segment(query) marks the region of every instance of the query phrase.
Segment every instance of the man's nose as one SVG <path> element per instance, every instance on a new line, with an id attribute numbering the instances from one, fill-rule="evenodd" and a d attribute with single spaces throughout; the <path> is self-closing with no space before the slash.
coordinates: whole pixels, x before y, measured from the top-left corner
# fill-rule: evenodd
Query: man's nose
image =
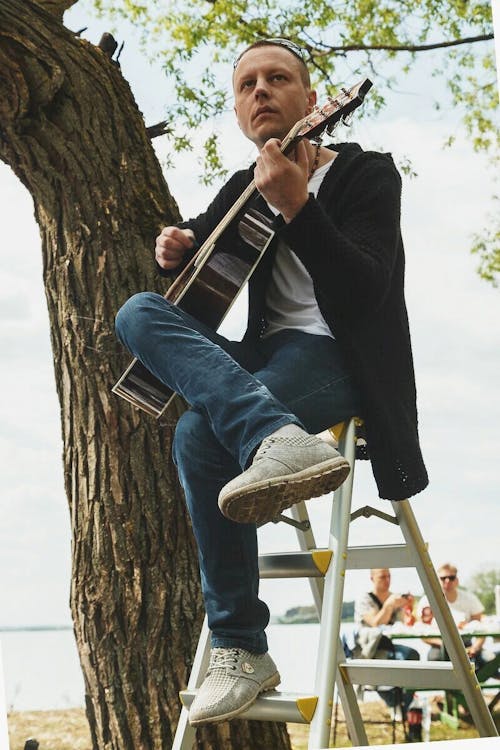
<path id="1" fill-rule="evenodd" d="M 255 85 L 254 94 L 256 98 L 269 96 L 269 89 L 268 84 L 265 78 L 258 78 Z"/>

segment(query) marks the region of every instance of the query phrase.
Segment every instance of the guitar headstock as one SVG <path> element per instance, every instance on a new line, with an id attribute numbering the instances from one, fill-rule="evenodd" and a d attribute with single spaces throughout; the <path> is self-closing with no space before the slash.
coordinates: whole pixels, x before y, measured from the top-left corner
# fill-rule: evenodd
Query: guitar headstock
<path id="1" fill-rule="evenodd" d="M 349 89 L 343 89 L 335 98 L 329 97 L 322 106 L 315 106 L 311 113 L 297 123 L 288 135 L 289 143 L 300 138 L 314 139 L 326 129 L 329 133 L 338 121 L 345 118 L 358 107 L 362 104 L 366 94 L 373 84 L 369 79 L 364 79 Z"/>

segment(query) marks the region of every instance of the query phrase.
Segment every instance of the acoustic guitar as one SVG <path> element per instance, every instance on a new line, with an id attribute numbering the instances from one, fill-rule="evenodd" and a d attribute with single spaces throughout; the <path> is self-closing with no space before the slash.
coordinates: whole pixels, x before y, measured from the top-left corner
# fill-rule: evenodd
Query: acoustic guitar
<path id="1" fill-rule="evenodd" d="M 275 234 L 271 220 L 254 208 L 245 208 L 257 191 L 253 180 L 167 290 L 166 298 L 214 330 L 218 328 L 231 308 L 242 289 L 258 265 Z M 295 124 L 281 144 L 281 152 L 288 154 L 302 138 L 318 140 L 325 130 L 330 133 L 338 122 L 343 121 L 362 103 L 367 92 L 372 86 L 370 79 L 365 79 L 349 89 L 344 89 L 334 98 L 329 97 L 321 107 L 315 107 L 312 112 Z M 160 421 L 177 394 L 148 371 L 139 360 L 134 359 L 111 390 Z M 238 234 L 242 241 L 229 252 L 224 246 L 224 233 L 233 222 L 237 222 Z"/>

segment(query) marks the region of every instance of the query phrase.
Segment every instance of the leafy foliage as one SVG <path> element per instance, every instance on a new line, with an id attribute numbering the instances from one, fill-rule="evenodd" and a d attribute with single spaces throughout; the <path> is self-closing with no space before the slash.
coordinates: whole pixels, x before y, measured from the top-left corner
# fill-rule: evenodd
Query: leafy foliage
<path id="1" fill-rule="evenodd" d="M 478 272 L 481 277 L 492 284 L 497 287 L 499 283 L 500 273 L 500 224 L 498 220 L 499 213 L 498 208 L 499 196 L 493 196 L 493 201 L 497 208 L 497 212 L 491 217 L 491 222 L 490 226 L 486 228 L 483 234 L 476 234 L 473 239 L 472 253 L 479 255 L 479 261 Z"/>
<path id="2" fill-rule="evenodd" d="M 499 107 L 493 42 L 486 39 L 493 34 L 491 0 L 423 0 L 405 4 L 397 0 L 358 0 L 348 3 L 338 0 L 309 0 L 306 6 L 298 0 L 266 0 L 253 4 L 242 0 L 105 0 L 92 0 L 102 14 L 125 17 L 144 29 L 144 43 L 161 61 L 174 89 L 174 101 L 166 117 L 176 121 L 175 149 L 190 148 L 192 132 L 211 121 L 215 132 L 215 119 L 232 105 L 227 73 L 236 54 L 258 38 L 287 37 L 305 49 L 314 84 L 321 95 L 336 93 L 341 85 L 350 84 L 370 71 L 378 84 L 376 92 L 373 88 L 360 116 L 366 117 L 381 109 L 403 75 L 410 73 L 418 56 L 427 55 L 431 65 L 430 75 L 439 76 L 446 80 L 451 104 L 459 113 L 473 149 L 490 153 L 493 164 L 500 158 Z M 498 223 L 474 241 L 474 249 L 481 257 L 481 276 L 495 283 L 500 263 L 500 227 Z M 205 184 L 224 174 L 224 166 L 217 145 L 217 136 L 213 132 L 207 136 L 202 160 Z"/>
<path id="3" fill-rule="evenodd" d="M 495 614 L 495 585 L 500 585 L 500 568 L 495 569 L 481 570 L 475 573 L 470 580 L 468 588 L 476 594 L 485 608 L 485 614 Z"/>

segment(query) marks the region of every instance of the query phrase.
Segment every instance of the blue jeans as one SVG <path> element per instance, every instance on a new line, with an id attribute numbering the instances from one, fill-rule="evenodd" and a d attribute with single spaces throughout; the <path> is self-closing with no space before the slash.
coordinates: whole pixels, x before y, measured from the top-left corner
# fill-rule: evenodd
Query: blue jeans
<path id="1" fill-rule="evenodd" d="M 224 485 L 246 468 L 263 439 L 283 425 L 295 423 L 314 434 L 359 412 L 360 402 L 336 342 L 328 336 L 317 336 L 294 330 L 285 330 L 255 342 L 232 342 L 216 333 L 159 295 L 147 292 L 134 295 L 119 311 L 116 320 L 117 337 L 154 375 L 185 398 L 192 407 L 179 419 L 174 436 L 173 454 L 198 545 L 201 581 L 213 647 L 240 647 L 255 653 L 267 652 L 265 629 L 269 621 L 269 608 L 258 596 L 259 582 L 256 525 L 234 523 L 223 516 L 218 507 L 218 495 Z"/>
<path id="2" fill-rule="evenodd" d="M 414 690 L 404 689 L 396 687 L 385 690 L 376 691 L 389 707 L 393 707 L 402 704 L 406 713 L 412 701 L 414 694 Z M 391 652 L 385 658 L 397 660 L 420 660 L 420 655 L 416 650 L 410 647 L 400 644 L 393 644 Z"/>

